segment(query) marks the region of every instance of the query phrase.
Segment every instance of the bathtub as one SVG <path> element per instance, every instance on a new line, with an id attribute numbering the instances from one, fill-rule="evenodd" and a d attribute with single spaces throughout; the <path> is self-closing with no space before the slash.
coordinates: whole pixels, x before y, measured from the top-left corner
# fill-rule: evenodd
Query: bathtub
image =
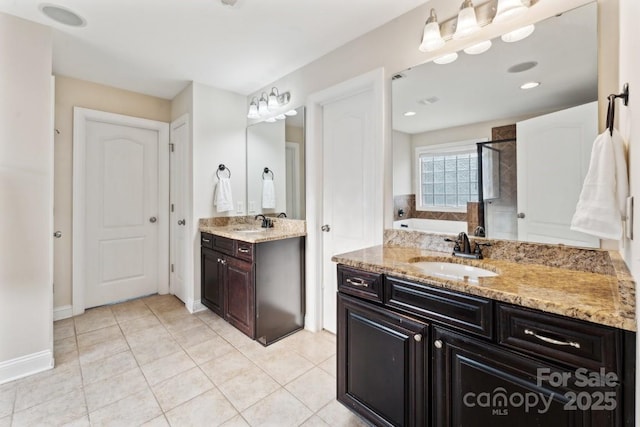
<path id="1" fill-rule="evenodd" d="M 447 234 L 457 234 L 463 231 L 467 231 L 467 221 L 452 221 L 427 219 L 411 218 L 402 220 L 394 221 L 393 228 L 396 229 L 420 231 L 432 233 Z"/>

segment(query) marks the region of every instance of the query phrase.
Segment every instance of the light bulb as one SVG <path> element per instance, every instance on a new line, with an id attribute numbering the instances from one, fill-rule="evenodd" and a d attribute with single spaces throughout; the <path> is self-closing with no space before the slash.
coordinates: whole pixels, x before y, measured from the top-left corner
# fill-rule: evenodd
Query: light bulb
<path id="1" fill-rule="evenodd" d="M 457 20 L 455 33 L 453 35 L 453 39 L 461 39 L 469 36 L 480 30 L 480 26 L 478 24 L 474 8 L 471 0 L 465 0 L 462 4 Z"/>
<path id="2" fill-rule="evenodd" d="M 428 52 L 436 50 L 443 46 L 444 46 L 445 42 L 441 35 L 440 29 L 434 9 L 431 9 L 430 16 L 426 22 L 423 33 L 422 41 L 418 49 L 423 52 Z"/>

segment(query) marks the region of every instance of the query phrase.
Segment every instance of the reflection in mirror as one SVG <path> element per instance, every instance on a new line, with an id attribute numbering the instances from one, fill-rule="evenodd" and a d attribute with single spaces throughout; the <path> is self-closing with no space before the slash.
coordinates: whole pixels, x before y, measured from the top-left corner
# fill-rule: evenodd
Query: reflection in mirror
<path id="1" fill-rule="evenodd" d="M 490 237 L 597 247 L 599 242 L 566 232 L 577 201 L 588 166 L 588 158 L 597 130 L 597 6 L 595 2 L 537 23 L 533 35 L 517 43 L 507 43 L 497 38 L 489 51 L 479 55 L 461 54 L 456 62 L 445 65 L 428 63 L 397 73 L 392 82 L 394 226 L 450 233 L 453 228 Z M 430 156 L 445 155 L 445 168 L 455 163 L 451 145 L 456 145 L 457 155 L 477 153 L 478 167 L 469 174 L 458 168 L 432 174 L 423 153 L 428 151 Z M 529 89 L 520 89 L 526 82 L 539 82 L 539 86 Z"/>
<path id="2" fill-rule="evenodd" d="M 295 219 L 304 219 L 305 215 L 304 151 L 304 107 L 300 107 L 295 110 L 296 114 L 286 116 L 286 120 L 278 120 L 274 122 L 261 122 L 247 127 L 247 196 L 246 207 L 249 215 L 285 213 L 288 218 Z"/>

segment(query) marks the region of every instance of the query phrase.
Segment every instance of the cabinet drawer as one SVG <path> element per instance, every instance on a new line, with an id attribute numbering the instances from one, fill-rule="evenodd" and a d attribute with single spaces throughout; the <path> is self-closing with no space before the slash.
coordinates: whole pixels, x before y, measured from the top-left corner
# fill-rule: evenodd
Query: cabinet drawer
<path id="1" fill-rule="evenodd" d="M 618 361 L 616 355 L 616 350 L 619 346 L 619 335 L 615 329 L 538 311 L 499 303 L 497 307 L 498 329 L 498 341 L 501 345 L 578 368 L 587 368 L 593 370 L 604 368 L 609 371 L 618 372 Z"/>
<path id="2" fill-rule="evenodd" d="M 489 338 L 493 337 L 493 301 L 471 295 L 467 295 L 423 284 L 390 277 L 386 277 L 385 282 L 385 301 L 387 306 L 396 308 L 405 312 L 418 315 L 428 319 L 444 323 L 448 326 L 456 328 Z"/>
<path id="3" fill-rule="evenodd" d="M 373 301 L 382 302 L 383 298 L 382 275 L 339 265 L 338 268 L 338 291 Z"/>
<path id="4" fill-rule="evenodd" d="M 211 249 L 213 248 L 213 235 L 206 233 L 201 233 L 201 246 L 204 247 Z"/>
<path id="5" fill-rule="evenodd" d="M 250 243 L 240 241 L 236 241 L 236 246 L 234 252 L 235 257 L 249 261 L 253 260 L 254 249 L 254 245 Z"/>
<path id="6" fill-rule="evenodd" d="M 215 235 L 212 235 L 212 249 L 217 250 L 228 255 L 234 255 L 234 240 L 219 236 Z"/>

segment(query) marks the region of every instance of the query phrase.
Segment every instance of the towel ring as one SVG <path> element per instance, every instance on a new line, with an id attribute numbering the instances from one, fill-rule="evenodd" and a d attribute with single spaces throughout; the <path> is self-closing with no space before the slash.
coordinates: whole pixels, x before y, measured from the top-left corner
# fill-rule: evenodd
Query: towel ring
<path id="1" fill-rule="evenodd" d="M 615 117 L 615 102 L 616 98 L 621 98 L 623 101 L 623 105 L 626 106 L 628 105 L 629 97 L 629 86 L 626 82 L 623 87 L 623 91 L 619 94 L 610 94 L 608 97 L 608 105 L 606 121 L 606 126 L 612 136 Z"/>
<path id="2" fill-rule="evenodd" d="M 264 181 L 265 177 L 265 174 L 271 174 L 271 178 L 273 181 L 274 177 L 274 174 L 272 170 L 271 170 L 267 167 L 265 167 L 262 174 L 262 178 Z"/>
<path id="3" fill-rule="evenodd" d="M 231 172 L 230 169 L 223 164 L 220 164 L 217 169 L 216 171 L 216 175 L 219 180 L 220 178 L 220 174 L 219 176 L 220 171 L 225 171 L 225 169 L 228 173 L 228 178 L 232 177 L 231 176 Z"/>

